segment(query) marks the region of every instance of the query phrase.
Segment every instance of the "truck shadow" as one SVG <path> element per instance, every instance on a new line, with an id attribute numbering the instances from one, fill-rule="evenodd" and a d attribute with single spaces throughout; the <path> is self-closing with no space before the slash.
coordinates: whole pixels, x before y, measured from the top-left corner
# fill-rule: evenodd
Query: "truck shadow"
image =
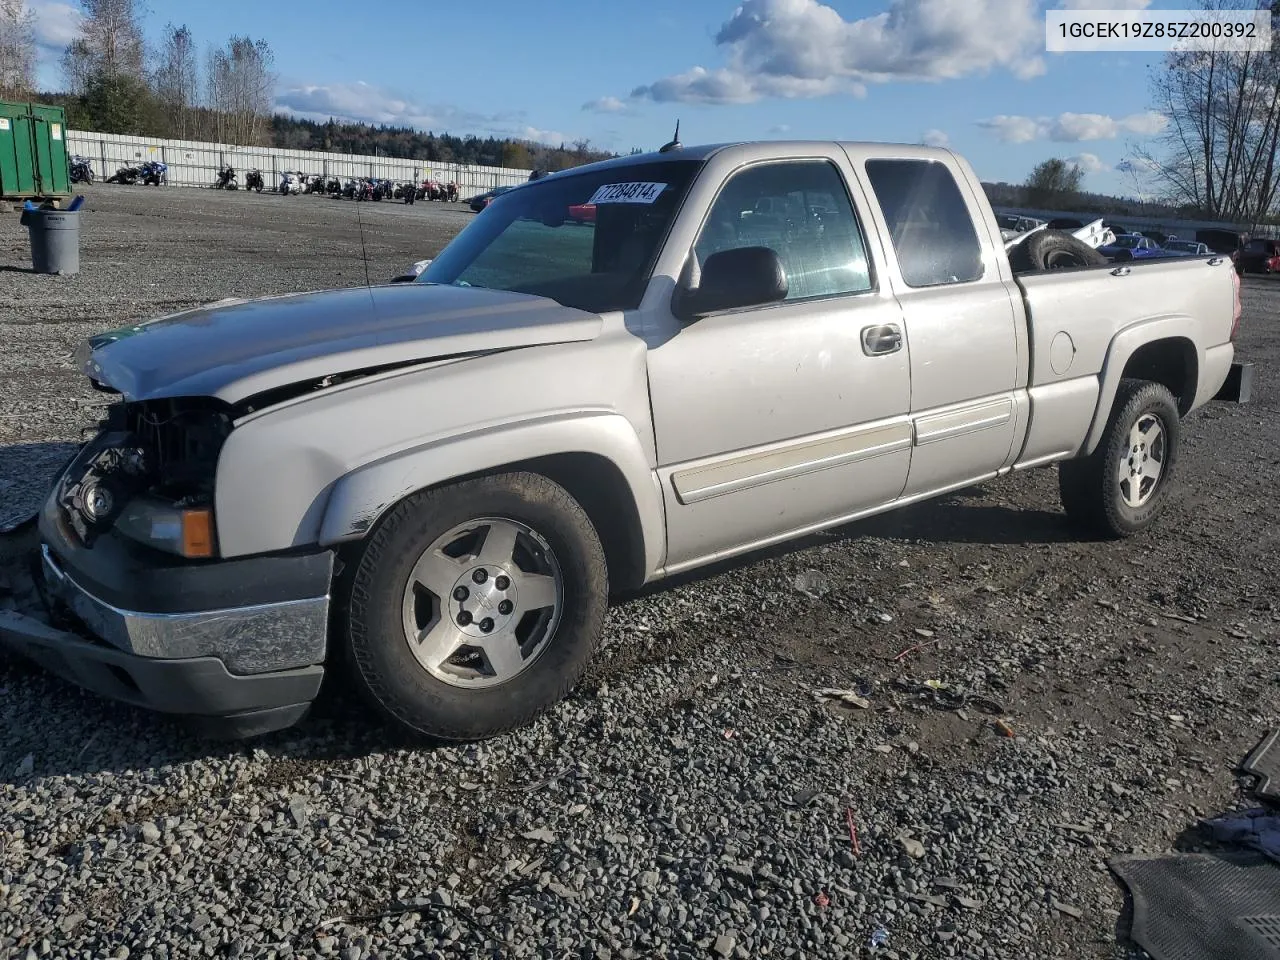
<path id="1" fill-rule="evenodd" d="M 380 718 L 363 700 L 340 668 L 332 670 L 310 714 L 295 728 L 247 741 L 223 741 L 200 736 L 181 720 L 101 699 L 47 674 L 33 664 L 0 651 L 0 689 L 17 713 L 40 717 L 40 727 L 59 731 L 55 738 L 34 729 L 11 728 L 2 745 L 5 756 L 33 755 L 35 777 L 121 772 L 216 759 L 255 756 L 266 763 L 264 776 L 289 783 L 322 766 L 329 771 L 360 767 L 362 759 L 403 750 L 432 750 L 436 745 L 409 738 Z M 982 502 L 988 495 L 979 487 L 715 564 L 615 599 L 619 605 L 716 576 L 725 572 L 841 540 L 865 537 L 916 543 L 999 545 L 1070 542 L 1079 539 L 1061 513 Z M 75 444 L 17 444 L 0 448 L 0 481 L 21 476 L 25 486 L 32 474 L 51 476 L 75 449 Z M 0 783 L 13 781 L 8 771 L 0 771 Z"/>
<path id="2" fill-rule="evenodd" d="M 1064 513 L 1040 509 L 1025 509 L 999 504 L 977 502 L 989 495 L 983 487 L 971 487 L 938 499 L 926 501 L 722 561 L 670 578 L 616 598 L 622 603 L 701 581 L 759 562 L 799 553 L 818 546 L 829 546 L 834 541 L 868 538 L 924 544 L 960 544 L 1007 546 L 1080 542 L 1089 538 L 1071 526 Z"/>

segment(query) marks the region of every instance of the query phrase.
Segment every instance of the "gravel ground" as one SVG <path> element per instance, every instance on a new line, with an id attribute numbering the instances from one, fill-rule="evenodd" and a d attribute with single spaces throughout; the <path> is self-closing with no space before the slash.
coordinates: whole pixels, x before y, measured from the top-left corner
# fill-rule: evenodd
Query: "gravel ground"
<path id="1" fill-rule="evenodd" d="M 1174 503 L 1155 532 L 1122 544 L 1080 542 L 1063 523 L 1053 471 L 1033 471 L 715 570 L 613 608 L 604 652 L 585 686 L 535 727 L 478 747 L 410 748 L 339 695 L 298 729 L 245 745 L 200 742 L 173 721 L 95 699 L 20 662 L 0 661 L 0 957 L 646 957 L 1123 958 L 1123 892 L 1104 867 L 1109 855 L 1192 845 L 1194 822 L 1240 800 L 1232 767 L 1280 715 L 1280 610 L 1274 588 L 1280 417 L 1274 367 L 1280 356 L 1280 283 L 1247 279 L 1242 353 L 1260 366 L 1253 404 L 1213 406 L 1188 422 Z M 363 282 L 355 204 L 317 199 L 101 187 L 89 192 L 81 276 L 55 279 L 20 272 L 27 247 L 13 216 L 0 227 L 0 260 L 10 294 L 0 306 L 0 515 L 33 508 L 52 471 L 93 416 L 93 398 L 71 366 L 70 351 L 89 332 L 212 299 Z M 365 205 L 362 211 L 373 278 L 432 253 L 470 217 L 457 207 Z M 856 689 L 867 705 L 819 702 L 815 689 Z"/>

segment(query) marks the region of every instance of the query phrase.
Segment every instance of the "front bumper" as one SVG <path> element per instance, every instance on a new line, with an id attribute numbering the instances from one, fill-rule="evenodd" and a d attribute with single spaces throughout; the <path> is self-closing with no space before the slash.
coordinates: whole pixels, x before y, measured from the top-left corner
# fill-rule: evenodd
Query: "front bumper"
<path id="1" fill-rule="evenodd" d="M 51 500 L 39 521 L 39 543 L 25 568 L 12 564 L 8 568 L 10 602 L 0 595 L 0 640 L 54 673 L 102 696 L 161 712 L 188 716 L 207 734 L 236 737 L 251 736 L 290 726 L 302 718 L 318 693 L 324 672 L 333 559 L 332 552 L 200 563 L 178 562 L 106 534 L 89 550 L 67 533 Z"/>

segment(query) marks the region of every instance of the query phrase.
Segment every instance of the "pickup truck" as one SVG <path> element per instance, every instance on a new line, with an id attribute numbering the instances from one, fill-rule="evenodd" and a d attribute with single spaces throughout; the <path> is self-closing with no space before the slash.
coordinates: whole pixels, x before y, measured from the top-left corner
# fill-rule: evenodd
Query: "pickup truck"
<path id="1" fill-rule="evenodd" d="M 1057 464 L 1065 514 L 1089 534 L 1121 538 L 1149 528 L 1168 500 L 1184 417 L 1213 399 L 1243 400 L 1233 346 L 1241 315 L 1237 276 L 1224 256 L 1113 265 L 1069 235 L 1038 229 L 1008 251 L 974 170 L 949 149 L 845 142 L 769 142 L 666 149 L 555 173 L 501 194 L 410 282 L 213 304 L 95 336 L 81 356 L 92 385 L 112 396 L 99 432 L 62 471 L 28 530 L 34 580 L 0 611 L 0 636 L 50 669 L 104 696 L 198 719 L 205 731 L 242 737 L 292 725 L 305 715 L 326 674 L 351 681 L 390 720 L 430 739 L 482 739 L 529 722 L 569 693 L 599 646 L 609 597 L 715 561 L 1020 471 Z"/>

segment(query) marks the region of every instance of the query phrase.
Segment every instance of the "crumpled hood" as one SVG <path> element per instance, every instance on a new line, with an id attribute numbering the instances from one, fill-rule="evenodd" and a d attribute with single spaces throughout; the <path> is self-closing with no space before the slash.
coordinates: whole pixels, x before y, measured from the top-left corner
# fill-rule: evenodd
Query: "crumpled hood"
<path id="1" fill-rule="evenodd" d="M 478 288 L 408 283 L 315 292 L 243 301 L 224 301 L 97 335 L 88 341 L 82 361 L 85 374 L 133 401 L 184 396 L 210 396 L 232 404 L 268 390 L 351 371 L 483 351 L 594 339 L 601 327 L 602 318 L 540 297 Z"/>

